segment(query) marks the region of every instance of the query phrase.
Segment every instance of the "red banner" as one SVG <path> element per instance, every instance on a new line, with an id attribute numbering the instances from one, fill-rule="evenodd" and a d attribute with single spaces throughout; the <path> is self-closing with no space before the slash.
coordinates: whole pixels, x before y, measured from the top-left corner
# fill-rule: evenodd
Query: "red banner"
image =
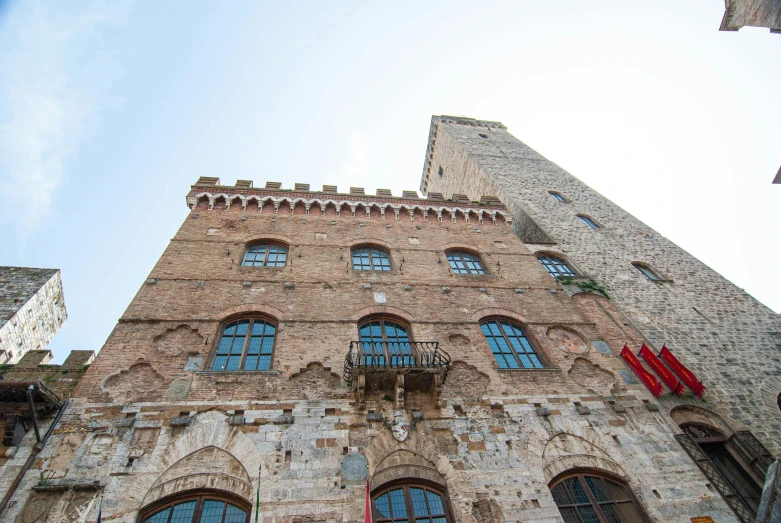
<path id="1" fill-rule="evenodd" d="M 647 346 L 643 344 L 639 354 L 645 361 L 671 390 L 675 395 L 680 396 L 685 388 L 677 378 Z"/>
<path id="2" fill-rule="evenodd" d="M 621 356 L 649 389 L 655 397 L 659 397 L 662 390 L 662 385 L 654 376 L 643 367 L 636 355 L 632 353 L 630 349 L 625 345 L 620 354 Z"/>
<path id="3" fill-rule="evenodd" d="M 692 372 L 687 369 L 664 345 L 659 354 L 659 355 L 683 381 L 697 396 L 702 397 L 705 390 L 705 388 Z"/>

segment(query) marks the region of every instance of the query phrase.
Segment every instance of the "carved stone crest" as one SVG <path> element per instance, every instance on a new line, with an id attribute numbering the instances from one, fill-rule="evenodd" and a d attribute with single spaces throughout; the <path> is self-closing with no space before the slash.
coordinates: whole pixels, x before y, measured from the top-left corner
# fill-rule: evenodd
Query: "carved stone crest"
<path id="1" fill-rule="evenodd" d="M 388 423 L 390 429 L 393 435 L 398 441 L 402 442 L 409 436 L 410 425 L 407 419 L 406 419 L 404 410 L 393 410 L 393 417 Z"/>

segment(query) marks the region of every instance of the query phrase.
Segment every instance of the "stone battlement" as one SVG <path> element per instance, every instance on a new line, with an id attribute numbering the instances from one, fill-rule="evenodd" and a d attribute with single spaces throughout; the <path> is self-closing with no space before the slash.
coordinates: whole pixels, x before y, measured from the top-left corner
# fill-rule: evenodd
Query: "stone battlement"
<path id="1" fill-rule="evenodd" d="M 292 214 L 296 214 L 295 208 L 301 207 L 301 214 L 309 215 L 312 209 L 318 209 L 323 216 L 329 207 L 335 208 L 336 214 L 341 217 L 343 210 L 349 210 L 351 217 L 359 216 L 363 210 L 368 218 L 372 216 L 372 210 L 378 211 L 382 220 L 389 213 L 399 219 L 402 212 L 411 216 L 418 212 L 423 214 L 424 220 L 428 221 L 429 214 L 437 216 L 438 221 L 443 221 L 443 216 L 454 221 L 459 214 L 464 216 L 468 222 L 472 219 L 481 222 L 487 219 L 494 222 L 500 219 L 509 224 L 512 220 L 512 215 L 497 197 L 491 196 L 482 196 L 479 201 L 472 201 L 464 194 L 454 194 L 446 201 L 441 193 L 432 192 L 425 198 L 421 198 L 416 191 L 406 190 L 399 196 L 394 196 L 389 189 L 377 189 L 376 195 L 366 195 L 363 187 L 351 187 L 349 193 L 339 193 L 337 186 L 324 185 L 322 191 L 312 191 L 309 184 L 295 183 L 294 189 L 283 189 L 280 182 L 267 182 L 263 188 L 254 187 L 251 180 L 239 180 L 232 186 L 221 185 L 218 177 L 200 177 L 186 197 L 188 208 L 193 209 L 204 204 L 208 210 L 239 208 L 245 213 L 252 204 L 258 213 L 270 212 L 277 213 L 281 205 L 286 204 Z"/>

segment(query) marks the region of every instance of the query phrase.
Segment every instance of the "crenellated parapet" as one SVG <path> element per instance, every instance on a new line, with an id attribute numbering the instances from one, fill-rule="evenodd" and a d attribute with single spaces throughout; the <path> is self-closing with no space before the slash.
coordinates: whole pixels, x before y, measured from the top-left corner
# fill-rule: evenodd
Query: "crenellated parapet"
<path id="1" fill-rule="evenodd" d="M 200 177 L 185 199 L 190 210 L 203 205 L 209 210 L 228 210 L 240 208 L 241 212 L 278 213 L 282 207 L 287 207 L 290 214 L 318 214 L 325 216 L 330 208 L 336 216 L 360 217 L 398 220 L 408 218 L 414 221 L 416 216 L 422 216 L 424 221 L 434 220 L 456 222 L 460 216 L 467 223 L 512 223 L 513 216 L 497 198 L 492 196 L 483 196 L 480 201 L 471 201 L 465 195 L 455 194 L 447 201 L 438 193 L 429 193 L 427 198 L 420 198 L 416 191 L 403 191 L 402 196 L 394 196 L 389 189 L 377 189 L 376 195 L 367 195 L 362 187 L 351 187 L 349 193 L 340 193 L 336 186 L 324 185 L 322 191 L 311 191 L 309 184 L 296 183 L 293 189 L 283 189 L 280 182 L 267 182 L 264 188 L 254 188 L 252 181 L 238 180 L 234 186 L 222 186 L 218 178 Z"/>

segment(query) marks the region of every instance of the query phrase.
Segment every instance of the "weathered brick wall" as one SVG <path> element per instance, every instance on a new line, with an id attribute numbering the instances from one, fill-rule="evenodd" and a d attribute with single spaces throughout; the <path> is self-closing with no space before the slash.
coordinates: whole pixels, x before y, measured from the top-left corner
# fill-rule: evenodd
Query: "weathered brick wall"
<path id="1" fill-rule="evenodd" d="M 67 318 L 67 312 L 65 308 L 60 271 L 56 269 L 43 269 L 20 267 L 0 267 L 0 362 L 11 364 L 16 363 L 27 351 L 44 349 Z"/>
<path id="2" fill-rule="evenodd" d="M 78 387 L 77 400 L 41 457 L 40 468 L 52 477 L 50 486 L 36 487 L 37 474 L 29 474 L 9 518 L 49 502 L 48 521 L 58 521 L 73 498 L 73 482 L 103 481 L 103 520 L 133 522 L 139 510 L 167 490 L 196 486 L 200 472 L 215 470 L 231 478 L 213 479 L 251 502 L 259 483 L 262 522 L 326 521 L 330 523 L 363 521 L 365 483 L 346 480 L 342 470 L 344 456 L 365 455 L 373 489 L 382 477 L 424 472 L 447 488 L 456 522 L 561 520 L 547 485 L 557 473 L 574 466 L 595 466 L 625 477 L 653 521 L 684 521 L 690 516 L 709 515 L 719 522 L 735 521 L 728 508 L 671 436 L 674 425 L 645 388 L 630 377 L 617 354 L 625 342 L 643 339 L 607 300 L 591 295 L 569 296 L 546 272 L 506 224 L 411 220 L 409 216 L 321 213 L 300 214 L 233 205 L 229 210 L 203 202 L 194 208 L 144 283 Z M 438 340 L 454 359 L 441 391 L 442 408 L 430 386 L 410 387 L 404 398 L 405 409 L 423 414 L 403 444 L 368 413 L 391 416 L 393 385 L 368 390 L 364 409 L 341 377 L 349 342 L 358 338 L 357 321 L 369 313 L 387 313 L 407 319 L 414 340 Z M 205 369 L 221 322 L 235 312 L 260 311 L 280 322 L 272 370 L 267 372 L 210 372 Z M 547 367 L 541 370 L 500 371 L 479 328 L 480 319 L 499 314 L 522 323 Z M 247 242 L 267 238 L 289 243 L 289 262 L 285 268 L 246 268 L 238 266 Z M 350 246 L 364 243 L 380 244 L 389 250 L 394 269 L 386 274 L 350 270 Z M 482 276 L 452 275 L 443 250 L 457 246 L 479 251 L 489 274 Z M 78 501 L 92 518 L 97 510 L 92 493 Z M 239 190 L 220 186 L 212 192 Z"/>
<path id="3" fill-rule="evenodd" d="M 565 171 L 510 135 L 501 124 L 446 117 L 432 119 L 432 133 L 421 185 L 423 191 L 436 191 L 448 197 L 454 193 L 464 193 L 473 199 L 488 191 L 495 194 L 517 215 L 524 213 L 555 241 L 557 245 L 526 243 L 532 251 L 550 251 L 563 253 L 581 273 L 606 286 L 614 302 L 640 331 L 650 344 L 658 349 L 665 343 L 707 386 L 705 399 L 737 429 L 750 428 L 777 456 L 781 448 L 781 425 L 777 397 L 781 391 L 779 352 L 781 348 L 781 318 L 776 314 L 704 264 Z M 632 262 L 646 262 L 667 281 L 652 282 L 632 266 Z M 587 215 L 603 226 L 592 230 L 576 217 L 577 213 Z M 569 202 L 560 202 L 550 196 L 547 191 L 559 191 Z M 516 227 L 516 232 L 525 239 L 525 232 Z M 445 176 L 437 176 L 441 166 Z"/>

